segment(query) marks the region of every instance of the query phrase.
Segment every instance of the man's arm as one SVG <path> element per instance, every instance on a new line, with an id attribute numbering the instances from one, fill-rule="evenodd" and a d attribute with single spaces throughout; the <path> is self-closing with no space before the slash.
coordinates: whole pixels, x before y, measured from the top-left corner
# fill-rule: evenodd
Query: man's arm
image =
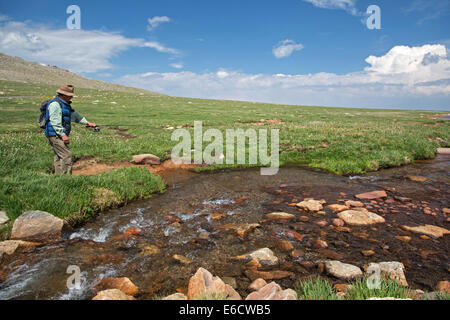
<path id="1" fill-rule="evenodd" d="M 72 122 L 74 122 L 82 124 L 86 124 L 92 127 L 94 127 L 96 126 L 95 123 L 92 123 L 88 122 L 86 118 L 81 116 L 81 115 L 76 112 L 72 112 L 71 119 Z"/>
<path id="2" fill-rule="evenodd" d="M 48 106 L 49 116 L 49 121 L 51 124 L 57 135 L 61 137 L 65 136 L 64 129 L 62 125 L 62 110 L 60 104 L 57 102 L 53 102 Z"/>

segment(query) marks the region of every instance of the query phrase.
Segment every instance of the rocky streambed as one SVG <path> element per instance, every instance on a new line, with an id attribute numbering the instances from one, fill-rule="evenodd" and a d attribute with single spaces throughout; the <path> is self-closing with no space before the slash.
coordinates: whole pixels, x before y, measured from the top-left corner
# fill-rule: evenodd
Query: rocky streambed
<path id="1" fill-rule="evenodd" d="M 251 169 L 201 174 L 178 170 L 164 172 L 164 178 L 169 186 L 165 194 L 121 208 L 107 211 L 80 229 L 64 233 L 62 240 L 45 245 L 17 245 L 23 249 L 5 253 L 0 264 L 0 299 L 93 299 L 102 279 L 128 277 L 137 288 L 133 294 L 138 299 L 155 299 L 178 293 L 188 294 L 189 279 L 202 267 L 229 284 L 243 298 L 250 294 L 249 284 L 260 277 L 268 282 L 275 280 L 283 289 L 293 288 L 297 281 L 313 276 L 321 275 L 336 284 L 348 281 L 328 261 L 338 261 L 365 270 L 371 263 L 386 262 L 398 262 L 404 265 L 405 280 L 410 288 L 432 291 L 440 281 L 448 280 L 450 273 L 449 216 L 450 156 L 440 154 L 436 159 L 418 162 L 404 167 L 387 169 L 359 176 L 344 177 L 321 171 L 298 167 L 282 168 L 276 176 L 261 176 L 259 170 Z M 76 266 L 81 271 L 81 288 L 67 289 L 68 266 Z M 250 255 L 254 252 L 266 248 L 273 254 L 261 260 Z"/>

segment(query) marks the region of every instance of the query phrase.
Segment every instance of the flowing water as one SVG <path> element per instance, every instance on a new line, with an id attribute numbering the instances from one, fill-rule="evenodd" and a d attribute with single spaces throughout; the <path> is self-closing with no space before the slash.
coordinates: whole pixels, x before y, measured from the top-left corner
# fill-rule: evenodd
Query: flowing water
<path id="1" fill-rule="evenodd" d="M 7 258 L 0 266 L 0 299 L 90 299 L 95 295 L 93 289 L 98 280 L 107 277 L 127 277 L 141 289 L 137 299 L 153 299 L 177 292 L 186 292 L 189 278 L 201 267 L 222 278 L 231 277 L 236 280 L 237 290 L 244 297 L 249 293 L 247 287 L 251 282 L 246 273 L 246 263 L 232 258 L 265 247 L 271 248 L 281 262 L 271 270 L 281 270 L 293 272 L 291 277 L 275 280 L 284 288 L 293 287 L 297 280 L 317 275 L 321 272 L 317 265 L 322 260 L 335 259 L 362 267 L 369 262 L 399 261 L 405 264 L 407 279 L 411 288 L 431 291 L 439 281 L 448 279 L 450 270 L 448 235 L 437 239 L 423 239 L 402 229 L 401 225 L 433 224 L 449 229 L 448 215 L 443 214 L 441 209 L 449 207 L 450 159 L 448 155 L 442 155 L 433 160 L 420 161 L 408 166 L 387 169 L 359 176 L 346 177 L 301 167 L 284 167 L 274 176 L 261 176 L 259 169 L 251 169 L 203 174 L 175 170 L 163 176 L 168 185 L 167 191 L 150 199 L 105 212 L 83 227 L 65 235 L 64 240 Z M 324 199 L 328 204 L 341 203 L 345 200 L 355 200 L 354 195 L 383 188 L 388 191 L 388 199 L 372 202 L 364 201 L 370 210 L 384 216 L 386 223 L 363 227 L 350 227 L 350 232 L 337 231 L 330 222 L 337 216 L 325 207 L 323 215 L 300 212 L 289 204 L 301 201 L 305 198 Z M 234 224 L 246 224 L 257 223 L 261 226 L 241 237 L 219 226 Z M 81 272 L 81 289 L 67 289 L 68 266 L 78 266 Z M 288 223 L 267 221 L 264 214 L 281 211 L 296 214 L 296 220 Z M 277 239 L 290 240 L 297 251 L 295 257 L 277 247 Z M 328 243 L 328 249 L 317 249 L 314 244 L 317 238 Z M 303 241 L 290 237 L 285 230 L 293 230 L 302 235 Z M 172 258 L 177 254 L 190 259 L 192 263 L 183 263 Z M 407 179 L 407 175 L 427 177 L 426 181 L 420 182 Z M 138 228 L 139 234 L 128 235 L 123 233 L 133 227 Z M 408 244 L 394 237 L 407 235 L 412 238 Z M 436 215 L 424 214 L 423 209 L 427 205 Z M 401 202 L 393 196 L 412 198 L 410 202 Z M 360 251 L 374 250 L 374 255 L 366 257 Z M 328 226 L 319 226 L 314 223 L 326 219 Z M 311 261 L 313 266 L 309 267 L 301 261 Z M 329 277 L 334 283 L 343 282 Z"/>

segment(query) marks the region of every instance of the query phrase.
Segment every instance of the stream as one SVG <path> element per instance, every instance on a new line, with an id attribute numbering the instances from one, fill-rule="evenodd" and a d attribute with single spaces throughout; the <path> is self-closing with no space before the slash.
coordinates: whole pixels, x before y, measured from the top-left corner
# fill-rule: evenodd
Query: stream
<path id="1" fill-rule="evenodd" d="M 422 239 L 419 235 L 403 230 L 402 225 L 431 224 L 449 229 L 448 216 L 441 211 L 449 207 L 450 155 L 439 155 L 435 159 L 419 161 L 407 166 L 386 169 L 357 176 L 346 177 L 319 170 L 300 167 L 282 167 L 276 176 L 261 176 L 259 169 L 231 170 L 199 174 L 184 170 L 173 170 L 162 175 L 168 185 L 167 191 L 148 200 L 137 201 L 125 207 L 108 210 L 82 227 L 64 235 L 63 241 L 36 248 L 32 252 L 18 254 L 0 264 L 0 300 L 11 299 L 92 299 L 95 295 L 93 288 L 100 279 L 107 277 L 128 277 L 140 290 L 137 299 L 156 299 L 178 292 L 186 293 L 189 278 L 201 267 L 222 278 L 234 278 L 238 292 L 245 298 L 249 293 L 247 288 L 251 281 L 246 275 L 246 263 L 232 258 L 262 248 L 269 247 L 279 259 L 279 266 L 263 269 L 292 271 L 293 277 L 274 280 L 284 288 L 293 288 L 297 280 L 321 274 L 317 264 L 324 260 L 338 260 L 362 267 L 370 262 L 399 261 L 405 265 L 409 288 L 432 291 L 438 282 L 449 278 L 450 267 L 448 235 L 437 239 Z M 337 231 L 331 221 L 337 216 L 325 206 L 355 199 L 356 194 L 383 189 L 387 191 L 388 199 L 374 201 L 362 200 L 368 209 L 383 216 L 387 222 L 370 226 L 349 226 L 350 232 Z M 325 199 L 324 214 L 300 212 L 292 203 L 301 202 L 304 198 Z M 66 283 L 69 276 L 66 269 L 74 264 L 81 270 L 81 289 L 68 289 Z M 286 212 L 296 214 L 296 219 L 287 223 L 266 220 L 265 213 Z M 232 224 L 255 224 L 261 225 L 240 237 L 228 227 Z M 297 252 L 295 256 L 280 249 L 276 241 L 280 239 L 290 240 Z M 328 248 L 319 250 L 314 244 L 318 238 L 327 242 Z M 302 235 L 302 241 L 288 236 L 287 229 Z M 407 175 L 426 177 L 426 181 L 419 182 L 408 179 Z M 395 236 L 411 236 L 411 242 L 399 241 Z M 173 255 L 181 255 L 191 261 L 179 262 Z M 366 257 L 360 251 L 370 249 L 376 253 Z M 430 215 L 423 212 L 425 206 L 437 214 Z M 314 222 L 326 220 L 329 225 L 319 226 Z M 342 283 L 341 279 L 328 278 L 334 283 Z M 400 201 L 399 197 L 411 198 L 408 202 Z M 312 267 L 304 262 L 311 262 Z"/>

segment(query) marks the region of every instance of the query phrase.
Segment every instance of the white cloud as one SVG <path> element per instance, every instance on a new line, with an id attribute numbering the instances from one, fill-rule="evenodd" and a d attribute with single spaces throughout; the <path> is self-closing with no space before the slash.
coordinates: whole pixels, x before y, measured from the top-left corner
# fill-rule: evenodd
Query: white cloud
<path id="1" fill-rule="evenodd" d="M 321 8 L 330 9 L 341 9 L 346 11 L 353 15 L 360 15 L 361 13 L 356 9 L 355 4 L 357 0 L 302 0 L 304 1 L 312 4 L 317 7 Z"/>
<path id="2" fill-rule="evenodd" d="M 330 73 L 302 74 L 293 75 L 283 74 L 247 74 L 232 70 L 220 69 L 216 72 L 197 73 L 186 71 L 175 73 L 150 73 L 124 76 L 114 81 L 127 85 L 144 88 L 171 95 L 204 98 L 254 101 L 306 105 L 318 105 L 352 107 L 420 107 L 425 108 L 431 106 L 443 107 L 449 110 L 450 84 L 450 61 L 444 53 L 445 47 L 441 45 L 426 45 L 421 47 L 408 47 L 400 46 L 392 48 L 386 55 L 379 57 L 370 56 L 366 60 L 370 66 L 361 71 L 340 75 Z"/>
<path id="3" fill-rule="evenodd" d="M 281 41 L 274 47 L 272 51 L 275 57 L 278 59 L 290 56 L 294 51 L 299 51 L 303 49 L 305 47 L 301 44 L 297 44 L 292 40 L 286 39 L 288 40 Z"/>
<path id="4" fill-rule="evenodd" d="M 51 65 L 55 65 L 76 72 L 85 72 L 89 73 L 109 69 L 112 67 L 110 59 L 119 54 L 134 47 L 146 47 L 151 48 L 163 53 L 174 54 L 180 54 L 176 49 L 168 48 L 157 42 L 147 42 L 143 39 L 128 38 L 118 33 L 98 31 L 82 30 L 55 29 L 45 25 L 36 25 L 29 22 L 24 23 L 22 22 L 9 21 L 5 22 L 0 22 L 0 51 L 7 54 L 21 57 L 25 59 Z"/>
<path id="5" fill-rule="evenodd" d="M 165 16 L 156 16 L 152 18 L 149 18 L 148 21 L 149 25 L 147 26 L 147 30 L 150 31 L 152 31 L 161 24 L 170 22 L 171 20 L 169 17 Z"/>
<path id="6" fill-rule="evenodd" d="M 171 63 L 170 66 L 176 69 L 182 69 L 183 67 L 183 63 Z"/>

